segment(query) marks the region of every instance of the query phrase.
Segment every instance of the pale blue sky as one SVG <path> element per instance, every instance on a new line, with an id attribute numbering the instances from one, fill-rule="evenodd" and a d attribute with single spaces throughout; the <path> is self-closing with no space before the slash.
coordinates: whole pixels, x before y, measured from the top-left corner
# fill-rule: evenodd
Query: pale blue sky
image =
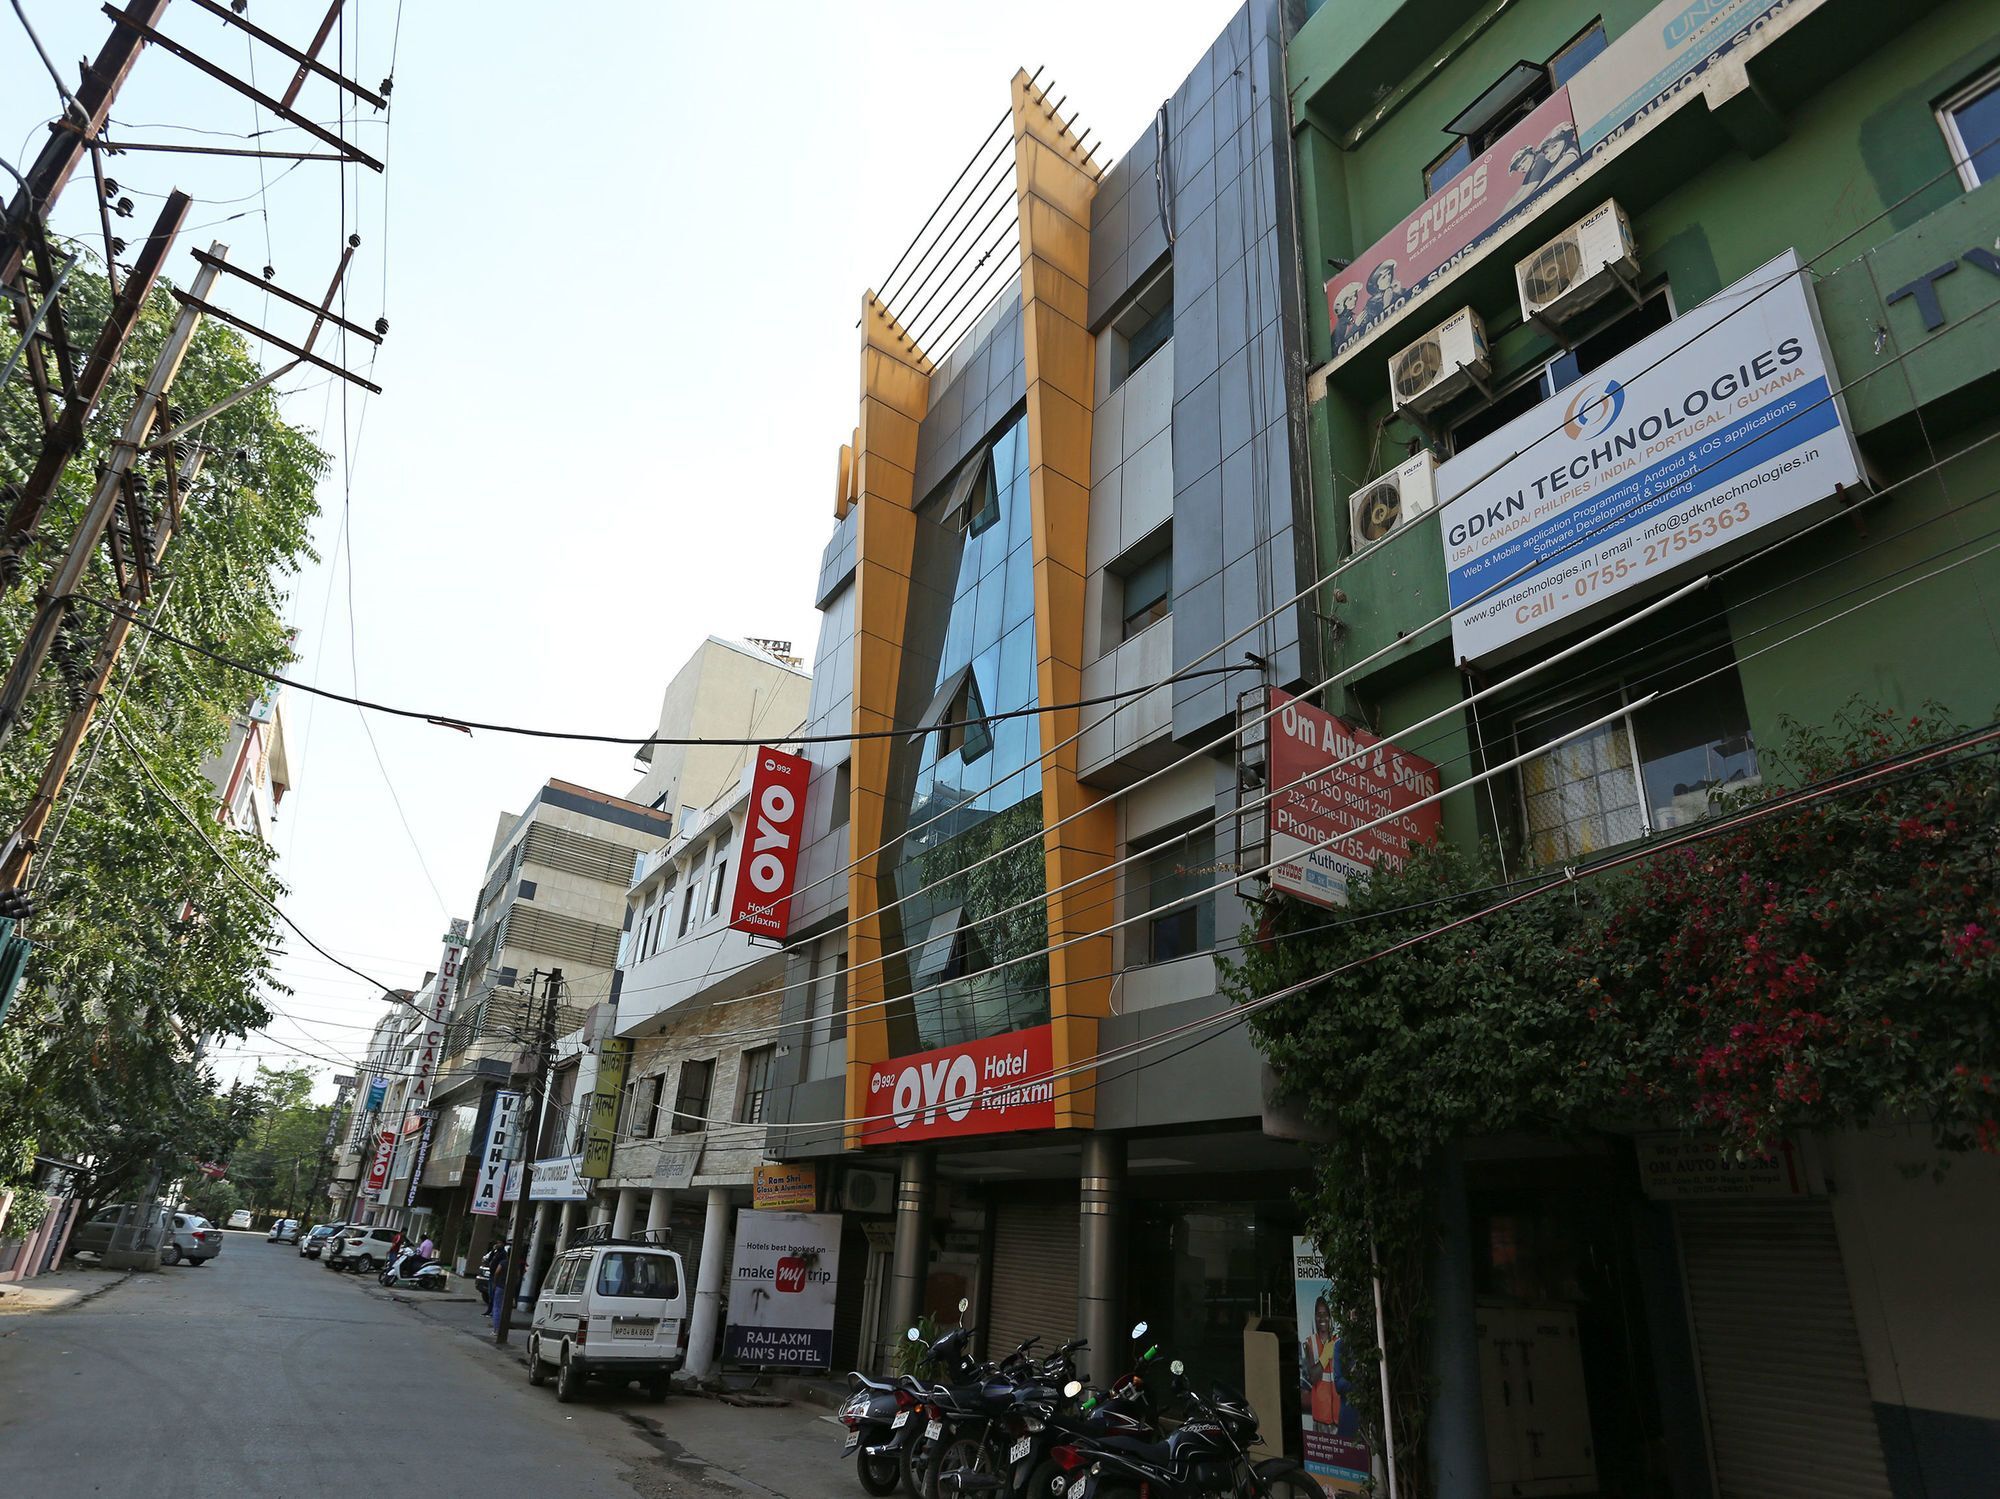
<path id="1" fill-rule="evenodd" d="M 363 235 L 347 303 L 353 320 L 392 319 L 374 374 L 385 395 L 346 397 L 354 651 L 349 651 L 348 568 L 334 547 L 343 508 L 341 391 L 319 374 L 288 379 L 287 411 L 335 453 L 315 539 L 327 561 L 296 580 L 302 679 L 469 718 L 645 735 L 667 678 L 706 633 L 791 637 L 809 655 L 818 629 L 811 588 L 830 523 L 837 448 L 856 421 L 856 310 L 1003 110 L 1013 69 L 1041 65 L 1114 153 L 1131 143 L 1237 8 L 1236 3 L 720 4 L 403 0 L 391 127 L 364 105 L 353 138 L 387 158 L 389 173 L 346 172 L 346 223 Z M 469 915 L 497 818 L 552 774 L 622 795 L 634 778 L 627 750 L 439 729 L 376 715 L 373 730 L 443 905 L 403 831 L 354 709 L 289 694 L 296 786 L 279 815 L 287 909 L 315 939 L 387 984 L 414 985 L 435 962 L 447 914 Z M 136 243 L 170 186 L 197 194 L 188 240 L 224 240 L 238 265 L 276 264 L 280 284 L 311 296 L 324 287 L 340 248 L 341 170 L 327 163 L 264 163 L 230 159 L 130 153 L 110 167 L 138 208 L 118 231 Z M 266 1061 L 358 1055 L 380 1007 L 368 986 L 292 943 L 286 1020 L 224 1053 L 224 1077 Z M 147 51 L 112 116 L 130 139 L 223 143 L 161 125 L 247 133 L 254 106 L 170 55 Z M 0 150 L 25 170 L 57 97 L 10 9 L 0 8 Z M 73 87 L 77 58 L 96 53 L 109 25 L 92 0 L 25 0 L 27 13 Z M 372 87 L 390 70 L 395 0 L 348 0 L 348 71 Z M 191 5 L 170 6 L 165 30 L 244 75 L 245 39 Z M 298 43 L 309 38 L 324 0 L 253 0 L 251 20 Z M 88 176 L 58 210 L 58 227 L 96 237 Z M 315 79 L 299 101 L 311 119 L 335 119 L 335 90 Z M 256 81 L 275 96 L 289 72 L 259 47 Z M 261 318 L 263 297 L 239 284 L 227 305 Z M 275 310 L 268 327 L 294 337 L 300 323 Z M 178 249 L 169 273 L 185 282 L 193 265 Z M 288 129 L 266 143 L 294 150 L 304 137 Z"/>

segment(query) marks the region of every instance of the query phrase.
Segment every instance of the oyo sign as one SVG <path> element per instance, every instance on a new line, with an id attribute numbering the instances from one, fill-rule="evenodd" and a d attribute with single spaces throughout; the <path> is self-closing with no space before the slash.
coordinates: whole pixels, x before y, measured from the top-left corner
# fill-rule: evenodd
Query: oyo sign
<path id="1" fill-rule="evenodd" d="M 365 1182 L 364 1190 L 370 1197 L 379 1197 L 387 1184 L 391 1162 L 398 1142 L 398 1133 L 394 1128 L 378 1130 L 377 1134 L 376 1147 Z"/>
<path id="2" fill-rule="evenodd" d="M 1054 1127 L 1055 1119 L 1051 1026 L 1044 1026 L 875 1064 L 870 1070 L 863 1140 L 874 1143 Z"/>
<path id="3" fill-rule="evenodd" d="M 802 756 L 764 747 L 757 749 L 728 925 L 756 935 L 782 940 L 789 927 L 789 910 L 804 825 L 803 814 L 811 763 Z"/>

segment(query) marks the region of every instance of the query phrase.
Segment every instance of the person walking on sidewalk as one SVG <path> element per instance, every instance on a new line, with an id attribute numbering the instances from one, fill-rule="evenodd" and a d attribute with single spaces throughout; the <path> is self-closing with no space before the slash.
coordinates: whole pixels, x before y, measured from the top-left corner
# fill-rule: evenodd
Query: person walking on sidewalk
<path id="1" fill-rule="evenodd" d="M 490 1314 L 496 1337 L 499 1332 L 506 1296 L 508 1245 L 503 1239 L 494 1245 L 487 1258 L 490 1292 Z"/>

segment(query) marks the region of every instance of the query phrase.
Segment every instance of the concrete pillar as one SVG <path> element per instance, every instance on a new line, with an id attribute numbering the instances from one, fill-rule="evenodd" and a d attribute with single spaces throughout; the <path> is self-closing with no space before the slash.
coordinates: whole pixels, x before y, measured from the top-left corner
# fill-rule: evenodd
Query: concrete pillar
<path id="1" fill-rule="evenodd" d="M 650 1194 L 645 1227 L 649 1231 L 669 1228 L 674 1194 L 671 1189 L 652 1189 Z"/>
<path id="2" fill-rule="evenodd" d="M 687 1371 L 698 1378 L 706 1378 L 715 1372 L 722 1307 L 721 1300 L 725 1278 L 724 1259 L 729 1232 L 731 1209 L 729 1189 L 717 1187 L 708 1190 L 706 1216 L 698 1266 L 696 1290 L 690 1326 Z"/>
<path id="3" fill-rule="evenodd" d="M 591 1201 L 589 1223 L 593 1226 L 609 1222 L 613 1215 L 612 1196 L 601 1192 L 594 1192 Z"/>
<path id="4" fill-rule="evenodd" d="M 617 1190 L 614 1202 L 612 1221 L 612 1237 L 620 1239 L 628 1238 L 632 1232 L 634 1219 L 640 1194 L 637 1188 L 622 1188 Z"/>
<path id="5" fill-rule="evenodd" d="M 1433 1317 L 1429 1351 L 1430 1371 L 1435 1392 L 1427 1426 L 1427 1440 L 1437 1499 L 1485 1499 L 1489 1495 L 1472 1261 L 1473 1251 L 1462 1154 L 1456 1145 L 1444 1152 L 1433 1183 L 1436 1232 L 1432 1268 Z"/>
<path id="6" fill-rule="evenodd" d="M 1124 1369 L 1128 1329 L 1123 1321 L 1124 1209 L 1127 1152 L 1124 1137 L 1094 1133 L 1083 1138 L 1080 1178 L 1080 1251 L 1078 1285 L 1077 1333 L 1090 1343 L 1085 1366 L 1107 1383 Z"/>
<path id="7" fill-rule="evenodd" d="M 900 1339 L 905 1329 L 914 1325 L 922 1314 L 930 1253 L 930 1224 L 934 1187 L 935 1159 L 928 1148 L 905 1151 L 900 1158 L 894 1227 L 894 1243 L 887 1325 L 892 1337 Z"/>
<path id="8" fill-rule="evenodd" d="M 559 1253 L 569 1242 L 575 1223 L 577 1204 L 573 1201 L 566 1201 L 562 1205 L 558 1220 L 555 1252 Z"/>
<path id="9" fill-rule="evenodd" d="M 521 1282 L 517 1305 L 529 1308 L 533 1303 L 544 1257 L 543 1242 L 549 1214 L 549 1202 L 536 1204 L 529 1238 L 528 1253 Z"/>

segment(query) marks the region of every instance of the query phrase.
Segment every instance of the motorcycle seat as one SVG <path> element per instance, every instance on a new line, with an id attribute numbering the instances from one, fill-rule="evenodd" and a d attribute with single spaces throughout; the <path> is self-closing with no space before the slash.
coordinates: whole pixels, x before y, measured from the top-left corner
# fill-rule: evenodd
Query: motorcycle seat
<path id="1" fill-rule="evenodd" d="M 849 1377 L 856 1389 L 864 1388 L 877 1393 L 893 1393 L 896 1387 L 892 1382 L 873 1378 L 859 1371 L 851 1371 Z"/>

